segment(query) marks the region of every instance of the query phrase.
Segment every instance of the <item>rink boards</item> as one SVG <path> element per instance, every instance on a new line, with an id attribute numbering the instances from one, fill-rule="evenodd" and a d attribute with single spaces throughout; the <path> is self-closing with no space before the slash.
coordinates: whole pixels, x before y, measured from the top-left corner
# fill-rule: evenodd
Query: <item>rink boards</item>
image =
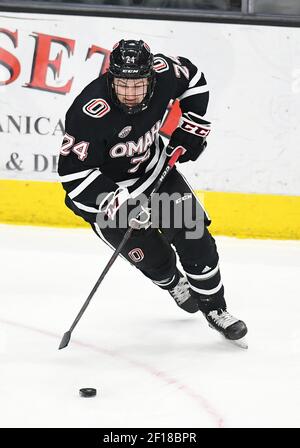
<path id="1" fill-rule="evenodd" d="M 212 219 L 211 229 L 214 234 L 240 237 L 286 239 L 300 239 L 300 196 L 271 195 L 198 191 L 196 192 Z M 69 211 L 64 204 L 64 192 L 60 184 L 56 182 L 23 181 L 1 180 L 0 185 L 1 198 L 0 217 L 0 222 L 15 224 L 23 224 L 64 227 L 85 227 L 89 225 Z"/>
<path id="2" fill-rule="evenodd" d="M 154 53 L 163 52 L 168 55 L 185 55 L 205 73 L 210 89 L 210 102 L 207 117 L 213 123 L 207 149 L 196 162 L 180 165 L 180 169 L 201 197 L 213 221 L 212 230 L 217 234 L 245 237 L 300 239 L 300 166 L 299 162 L 300 120 L 300 69 L 298 56 L 300 49 L 300 28 L 284 27 L 137 19 L 48 15 L 44 14 L 2 13 L 0 32 L 0 98 L 2 106 L 0 112 L 0 222 L 57 226 L 86 226 L 85 222 L 74 215 L 64 206 L 64 195 L 56 173 L 59 150 L 63 137 L 65 112 L 82 88 L 106 70 L 109 58 L 109 50 L 116 41 L 122 38 L 145 38 Z M 174 107 L 169 113 L 163 127 L 163 133 L 168 136 L 177 124 L 179 110 Z"/>

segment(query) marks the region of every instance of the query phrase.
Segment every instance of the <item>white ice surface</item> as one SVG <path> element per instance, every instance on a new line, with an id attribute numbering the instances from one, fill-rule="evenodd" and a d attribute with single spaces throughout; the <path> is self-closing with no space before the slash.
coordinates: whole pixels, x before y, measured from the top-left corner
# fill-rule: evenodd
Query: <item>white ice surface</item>
<path id="1" fill-rule="evenodd" d="M 91 231 L 4 226 L 0 227 L 0 270 L 1 274 L 0 309 L 0 427 L 96 427 L 100 428 L 171 427 L 300 427 L 300 304 L 299 289 L 300 267 L 300 242 L 245 240 L 217 238 L 228 309 L 233 314 L 245 320 L 248 326 L 248 351 L 236 348 L 208 326 L 202 315 L 189 315 L 177 307 L 171 298 L 121 259 L 117 260 L 100 287 L 75 330 L 68 347 L 59 351 L 58 346 L 63 334 L 70 326 L 112 253 Z M 95 398 L 80 398 L 78 392 L 80 387 L 96 387 L 99 393 Z"/>

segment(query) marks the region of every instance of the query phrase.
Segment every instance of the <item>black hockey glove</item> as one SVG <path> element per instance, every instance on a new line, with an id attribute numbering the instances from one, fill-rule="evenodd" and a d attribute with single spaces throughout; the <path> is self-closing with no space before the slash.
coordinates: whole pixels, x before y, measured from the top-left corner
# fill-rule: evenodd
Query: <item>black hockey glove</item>
<path id="1" fill-rule="evenodd" d="M 124 204 L 132 197 L 126 188 L 120 187 L 113 191 L 107 194 L 100 203 L 99 207 L 99 211 L 104 213 L 111 221 L 115 220 L 117 214 L 119 210 L 122 206 Z"/>
<path id="2" fill-rule="evenodd" d="M 191 112 L 183 114 L 177 127 L 172 134 L 170 139 L 167 152 L 169 156 L 172 155 L 175 150 L 178 146 L 182 146 L 186 151 L 179 159 L 179 163 L 183 163 L 189 161 L 195 161 L 205 149 L 207 145 L 206 138 L 210 131 L 210 123 L 198 115 Z"/>
<path id="3" fill-rule="evenodd" d="M 150 215 L 150 208 L 143 206 L 139 207 L 135 204 L 131 204 L 129 203 L 131 196 L 127 188 L 120 187 L 106 195 L 100 204 L 99 209 L 105 216 L 104 220 L 115 221 L 115 226 L 120 230 L 126 231 L 127 227 L 127 223 L 135 230 L 146 229 L 151 226 Z"/>

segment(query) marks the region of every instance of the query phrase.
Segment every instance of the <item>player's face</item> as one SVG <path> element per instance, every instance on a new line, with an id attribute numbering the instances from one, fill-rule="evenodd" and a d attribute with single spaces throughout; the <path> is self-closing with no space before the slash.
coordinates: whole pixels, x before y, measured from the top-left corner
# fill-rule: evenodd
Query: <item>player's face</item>
<path id="1" fill-rule="evenodd" d="M 134 79 L 114 78 L 113 84 L 117 97 L 121 103 L 123 103 L 127 106 L 132 107 L 137 105 L 141 103 L 145 97 L 147 92 L 148 83 L 148 79 L 144 78 Z"/>

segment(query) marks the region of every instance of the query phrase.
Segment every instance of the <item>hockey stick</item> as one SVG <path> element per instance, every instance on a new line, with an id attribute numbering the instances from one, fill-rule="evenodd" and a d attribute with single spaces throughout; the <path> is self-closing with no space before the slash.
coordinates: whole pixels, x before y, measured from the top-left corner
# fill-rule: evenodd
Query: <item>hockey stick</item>
<path id="1" fill-rule="evenodd" d="M 129 239 L 134 229 L 133 227 L 129 227 L 126 232 L 122 240 L 119 245 L 115 250 L 113 254 L 93 288 L 74 321 L 69 330 L 65 332 L 60 343 L 59 348 L 60 349 L 67 347 L 71 338 L 71 335 L 74 329 L 81 318 L 102 281 Z M 165 169 L 161 174 L 148 198 L 147 203 L 143 206 L 148 207 L 154 194 L 157 193 L 161 185 L 170 171 L 171 171 L 181 154 L 185 151 L 184 148 L 179 146 L 171 157 Z"/>

